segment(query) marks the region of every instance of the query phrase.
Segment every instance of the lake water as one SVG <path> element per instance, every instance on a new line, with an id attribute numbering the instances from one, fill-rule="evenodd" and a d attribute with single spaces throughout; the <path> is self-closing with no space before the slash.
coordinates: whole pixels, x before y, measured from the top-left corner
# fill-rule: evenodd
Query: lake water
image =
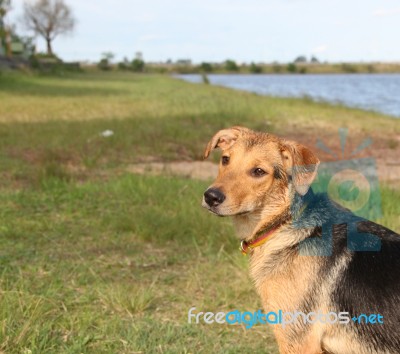
<path id="1" fill-rule="evenodd" d="M 207 75 L 211 84 L 258 93 L 258 94 L 283 97 L 309 97 L 317 101 L 324 101 L 337 104 L 385 113 L 396 118 L 400 118 L 400 74 L 330 74 L 324 75 L 320 74 L 316 75 L 311 74 L 301 75 L 268 75 L 264 74 L 258 75 L 212 74 L 214 75 Z M 203 80 L 200 75 L 178 75 L 178 77 L 193 83 L 199 83 Z"/>

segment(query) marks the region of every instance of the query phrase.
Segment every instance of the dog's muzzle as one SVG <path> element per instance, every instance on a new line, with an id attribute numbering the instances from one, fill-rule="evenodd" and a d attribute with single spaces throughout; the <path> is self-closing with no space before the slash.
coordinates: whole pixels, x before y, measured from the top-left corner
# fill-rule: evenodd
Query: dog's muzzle
<path id="1" fill-rule="evenodd" d="M 209 188 L 204 194 L 204 200 L 205 202 L 210 208 L 215 207 L 223 203 L 226 198 L 226 196 L 219 189 L 215 188 Z"/>

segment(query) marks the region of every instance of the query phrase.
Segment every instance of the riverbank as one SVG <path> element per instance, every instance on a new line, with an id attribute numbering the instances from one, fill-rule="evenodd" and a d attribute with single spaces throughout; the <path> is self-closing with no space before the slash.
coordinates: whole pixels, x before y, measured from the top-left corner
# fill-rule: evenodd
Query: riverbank
<path id="1" fill-rule="evenodd" d="M 149 161 L 165 161 L 200 160 L 205 143 L 216 130 L 233 125 L 243 125 L 258 130 L 266 131 L 298 141 L 316 149 L 317 142 L 321 140 L 336 152 L 340 150 L 339 128 L 347 127 L 348 131 L 347 152 L 351 151 L 366 138 L 372 138 L 373 142 L 361 155 L 375 157 L 387 165 L 394 165 L 399 161 L 400 135 L 400 121 L 381 114 L 324 103 L 316 103 L 308 98 L 294 99 L 270 97 L 208 85 L 195 85 L 165 76 L 154 76 L 114 73 L 91 73 L 60 78 L 28 76 L 3 76 L 0 82 L 0 132 L 3 137 L 1 143 L 5 156 L 3 163 L 7 176 L 3 176 L 2 183 L 23 183 L 36 179 L 44 164 L 63 170 L 58 172 L 73 176 L 90 175 L 92 170 L 114 167 L 127 163 L 137 163 Z M 332 160 L 332 156 L 317 148 L 321 159 Z M 99 134 L 110 129 L 114 134 L 107 138 Z"/>
<path id="2" fill-rule="evenodd" d="M 194 83 L 202 83 L 206 81 L 210 84 L 254 93 L 266 96 L 298 98 L 307 98 L 319 102 L 325 102 L 333 104 L 341 104 L 345 106 L 386 114 L 395 118 L 400 118 L 400 84 L 400 74 L 333 74 L 285 75 L 263 74 L 258 75 L 242 74 L 235 75 L 213 74 L 205 76 L 193 74 L 191 75 L 175 75 L 175 77 Z"/>

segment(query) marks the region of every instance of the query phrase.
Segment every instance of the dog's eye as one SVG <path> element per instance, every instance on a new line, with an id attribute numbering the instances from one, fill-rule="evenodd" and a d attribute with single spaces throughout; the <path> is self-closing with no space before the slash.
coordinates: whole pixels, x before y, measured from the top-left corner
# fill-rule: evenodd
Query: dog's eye
<path id="1" fill-rule="evenodd" d="M 221 162 L 222 160 L 222 165 L 227 165 L 229 162 L 229 158 L 230 160 L 229 156 L 222 156 Z"/>
<path id="2" fill-rule="evenodd" d="M 251 175 L 254 177 L 261 177 L 265 175 L 266 173 L 267 172 L 260 168 L 255 168 L 251 170 Z"/>

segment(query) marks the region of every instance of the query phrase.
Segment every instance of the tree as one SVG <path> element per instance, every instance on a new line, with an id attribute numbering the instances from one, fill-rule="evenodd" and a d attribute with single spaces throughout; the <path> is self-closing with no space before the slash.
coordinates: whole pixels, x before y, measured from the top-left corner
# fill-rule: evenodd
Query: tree
<path id="1" fill-rule="evenodd" d="M 107 70 L 111 70 L 112 68 L 111 63 L 115 56 L 114 53 L 107 51 L 109 52 L 103 52 L 101 56 L 101 59 L 98 64 L 98 68 L 105 71 Z"/>
<path id="2" fill-rule="evenodd" d="M 225 61 L 225 70 L 230 71 L 238 71 L 239 69 L 235 61 L 229 59 Z"/>
<path id="3" fill-rule="evenodd" d="M 287 66 L 287 71 L 291 73 L 296 73 L 297 71 L 297 66 L 293 63 L 289 63 Z"/>
<path id="4" fill-rule="evenodd" d="M 314 56 L 312 56 L 311 61 L 311 63 L 319 63 L 319 60 Z"/>
<path id="5" fill-rule="evenodd" d="M 256 65 L 253 61 L 250 65 L 249 70 L 252 73 L 257 74 L 262 73 L 263 69 L 262 68 L 260 65 Z"/>
<path id="6" fill-rule="evenodd" d="M 213 70 L 212 64 L 207 62 L 202 62 L 200 65 L 200 67 L 201 71 L 206 72 L 212 72 Z"/>
<path id="7" fill-rule="evenodd" d="M 132 62 L 131 65 L 132 70 L 135 72 L 142 72 L 144 71 L 145 63 L 142 59 L 135 58 Z"/>
<path id="8" fill-rule="evenodd" d="M 307 57 L 302 55 L 300 56 L 298 56 L 294 61 L 294 63 L 306 63 L 307 61 Z"/>
<path id="9" fill-rule="evenodd" d="M 23 20 L 27 29 L 31 30 L 45 39 L 47 46 L 47 54 L 53 56 L 52 41 L 59 35 L 67 34 L 73 30 L 76 22 L 69 6 L 62 0 L 36 0 L 36 2 L 32 3 L 25 2 Z"/>
<path id="10" fill-rule="evenodd" d="M 119 62 L 118 65 L 118 69 L 123 70 L 128 70 L 129 68 L 130 63 L 128 58 L 126 57 L 124 57 L 123 61 Z"/>
<path id="11" fill-rule="evenodd" d="M 115 54 L 113 52 L 109 51 L 101 53 L 102 59 L 104 59 L 108 62 L 111 63 L 114 58 L 115 58 Z"/>

